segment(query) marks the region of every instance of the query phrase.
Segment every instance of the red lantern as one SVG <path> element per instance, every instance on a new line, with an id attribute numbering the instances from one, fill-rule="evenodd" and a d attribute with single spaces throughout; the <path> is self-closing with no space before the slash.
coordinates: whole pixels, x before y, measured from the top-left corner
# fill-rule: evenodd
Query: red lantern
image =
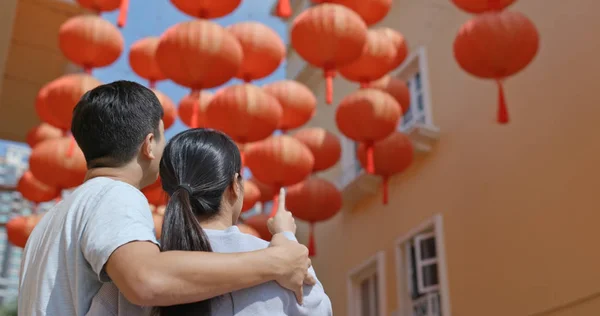
<path id="1" fill-rule="evenodd" d="M 270 185 L 265 184 L 253 178 L 252 178 L 245 182 L 251 182 L 259 189 L 260 193 L 259 202 L 264 203 L 272 200 L 275 195 L 278 194 L 278 189 Z"/>
<path id="2" fill-rule="evenodd" d="M 202 19 L 212 19 L 225 16 L 233 12 L 240 4 L 242 0 L 217 0 L 219 1 L 211 0 L 171 0 L 171 3 L 179 10 L 191 16 Z"/>
<path id="3" fill-rule="evenodd" d="M 454 42 L 454 56 L 461 68 L 474 76 L 486 79 L 495 79 L 498 85 L 499 95 L 498 123 L 508 123 L 509 117 L 504 97 L 502 81 L 507 78 L 519 72 L 532 62 L 539 49 L 539 34 L 534 24 L 521 13 L 506 11 L 496 13 L 486 13 L 475 17 L 465 23 L 461 28 Z"/>
<path id="4" fill-rule="evenodd" d="M 59 46 L 62 52 L 69 60 L 78 65 L 83 67 L 89 73 L 94 68 L 107 66 L 116 61 L 122 52 L 124 47 L 124 40 L 120 32 L 116 27 L 106 20 L 98 16 L 92 15 L 84 15 L 71 18 L 61 25 L 59 32 Z"/>
<path id="5" fill-rule="evenodd" d="M 24 248 L 29 237 L 31 233 L 34 228 L 40 221 L 45 214 L 33 214 L 35 215 L 23 216 L 19 216 L 11 218 L 6 224 L 6 228 L 7 238 L 11 244 L 21 248 Z"/>
<path id="6" fill-rule="evenodd" d="M 408 86 L 405 81 L 388 75 L 376 81 L 371 82 L 369 85 L 370 88 L 377 89 L 385 92 L 391 95 L 398 102 L 402 109 L 403 114 L 407 112 L 410 106 L 410 91 Z"/>
<path id="7" fill-rule="evenodd" d="M 371 25 L 376 23 L 380 21 L 387 15 L 391 8 L 392 0 L 325 0 L 321 2 L 335 3 L 338 4 L 343 5 L 356 12 L 364 20 L 367 25 Z"/>
<path id="8" fill-rule="evenodd" d="M 165 130 L 172 126 L 176 119 L 177 115 L 177 111 L 173 102 L 170 98 L 161 92 L 157 90 L 152 90 L 161 104 L 164 112 L 163 118 L 164 128 Z"/>
<path id="9" fill-rule="evenodd" d="M 32 148 L 37 144 L 47 139 L 59 138 L 63 136 L 63 132 L 59 129 L 52 126 L 46 123 L 42 123 L 37 126 L 33 128 L 27 133 L 26 137 L 26 141 L 28 145 Z"/>
<path id="10" fill-rule="evenodd" d="M 374 173 L 383 177 L 383 203 L 388 204 L 388 181 L 391 176 L 403 172 L 412 164 L 414 153 L 412 143 L 408 137 L 404 134 L 399 132 L 395 132 L 383 140 L 375 143 L 373 150 L 374 169 Z M 365 145 L 360 145 L 357 150 L 357 157 L 364 167 L 367 163 L 367 149 Z"/>
<path id="11" fill-rule="evenodd" d="M 17 191 L 20 192 L 23 197 L 28 200 L 35 203 L 41 203 L 50 201 L 60 196 L 60 190 L 56 188 L 47 185 L 36 179 L 30 171 L 26 171 L 21 177 L 17 185 Z"/>
<path id="12" fill-rule="evenodd" d="M 300 127 L 309 121 L 314 115 L 317 101 L 313 93 L 304 85 L 298 82 L 291 80 L 282 80 L 263 86 L 263 90 L 277 99 L 282 107 L 283 115 L 280 121 L 278 129 L 285 131 Z"/>
<path id="13" fill-rule="evenodd" d="M 38 144 L 32 150 L 29 161 L 29 166 L 32 174 L 39 180 L 47 185 L 61 189 L 65 189 L 75 187 L 83 183 L 87 170 L 86 160 L 81 150 L 73 143 L 69 137 L 58 138 L 46 140 Z M 72 152 L 68 154 L 69 149 Z"/>
<path id="14" fill-rule="evenodd" d="M 455 5 L 461 9 L 469 13 L 476 14 L 480 14 L 485 12 L 496 11 L 500 11 L 506 8 L 517 1 L 515 0 L 452 0 Z"/>
<path id="15" fill-rule="evenodd" d="M 85 74 L 79 73 L 77 74 L 69 74 L 58 78 L 42 87 L 39 92 L 36 101 L 36 111 L 38 115 L 43 121 L 63 130 L 70 130 L 73 110 L 85 92 L 86 92 L 102 84 L 92 76 Z"/>
<path id="16" fill-rule="evenodd" d="M 163 190 L 162 185 L 160 178 L 158 178 L 155 183 L 142 189 L 141 191 L 146 197 L 149 203 L 155 205 L 161 206 L 162 205 L 166 205 L 168 201 L 168 197 L 167 193 Z"/>
<path id="17" fill-rule="evenodd" d="M 236 75 L 242 63 L 243 55 L 242 49 L 237 39 L 218 24 L 205 20 L 194 20 L 177 24 L 170 28 L 162 34 L 155 56 L 158 64 L 163 73 L 170 79 L 176 83 L 194 90 L 209 89 L 224 84 Z M 214 3 L 223 3 L 228 1 L 210 1 Z M 196 3 L 199 1 L 186 1 L 190 3 Z M 202 1 L 198 5 L 208 2 Z"/>
<path id="18" fill-rule="evenodd" d="M 326 80 L 326 102 L 331 105 L 333 99 L 333 78 L 335 70 L 351 63 L 360 57 L 367 40 L 367 26 L 360 16 L 353 11 L 343 6 L 334 4 L 322 4 L 306 10 L 297 17 L 293 23 L 291 33 L 291 43 L 298 54 L 309 63 L 316 67 L 323 69 Z"/>
<path id="19" fill-rule="evenodd" d="M 308 248 L 311 256 L 315 256 L 314 224 L 317 222 L 326 221 L 338 213 L 342 206 L 342 196 L 337 187 L 328 181 L 313 176 L 312 178 L 288 188 L 286 198 L 286 207 L 296 218 L 306 221 L 310 223 L 309 240 Z"/>
<path id="20" fill-rule="evenodd" d="M 309 148 L 314 157 L 314 163 L 313 172 L 316 172 L 328 169 L 336 164 L 339 160 L 341 156 L 341 147 L 339 139 L 332 133 L 322 128 L 316 127 L 306 128 L 300 130 L 293 135 L 293 137 L 301 142 Z"/>
<path id="21" fill-rule="evenodd" d="M 268 228 L 267 223 L 269 216 L 265 214 L 258 214 L 244 220 L 244 224 L 252 228 L 257 232 L 261 239 L 267 241 L 271 241 L 272 235 Z"/>
<path id="22" fill-rule="evenodd" d="M 387 74 L 391 70 L 396 57 L 396 51 L 394 46 L 388 38 L 380 33 L 370 30 L 367 34 L 367 42 L 360 57 L 351 63 L 339 69 L 340 74 L 349 81 L 359 82 L 364 88 L 372 81 L 379 79 Z"/>
<path id="23" fill-rule="evenodd" d="M 237 226 L 241 233 L 248 234 L 254 236 L 258 238 L 261 238 L 261 236 L 257 230 L 253 228 L 248 225 L 244 224 L 239 224 L 235 225 Z"/>
<path id="24" fill-rule="evenodd" d="M 289 136 L 281 135 L 272 137 L 260 142 L 249 145 L 246 150 L 245 157 L 246 164 L 250 169 L 254 177 L 261 182 L 275 187 L 277 191 L 281 187 L 293 185 L 302 181 L 310 174 L 314 166 L 314 158 L 310 150 L 303 144 L 299 141 Z M 277 205 L 277 193 L 274 197 L 272 216 L 276 213 Z"/>
<path id="25" fill-rule="evenodd" d="M 253 182 L 249 181 L 245 181 L 244 184 L 244 197 L 243 201 L 242 212 L 252 209 L 259 200 L 261 195 L 261 191 L 259 189 Z"/>
<path id="26" fill-rule="evenodd" d="M 336 120 L 337 126 L 341 133 L 347 137 L 357 142 L 366 143 L 368 149 L 368 159 L 367 170 L 370 174 L 374 172 L 373 160 L 373 143 L 383 139 L 393 133 L 397 127 L 401 116 L 401 108 L 394 98 L 388 94 L 379 90 L 373 89 L 361 89 L 349 95 L 342 100 L 339 105 L 336 114 Z"/>
<path id="27" fill-rule="evenodd" d="M 159 42 L 159 37 L 148 37 L 137 41 L 131 47 L 129 53 L 129 63 L 131 68 L 137 75 L 149 81 L 149 87 L 154 88 L 157 81 L 168 79 L 162 72 L 156 60 L 156 52 Z"/>
<path id="28" fill-rule="evenodd" d="M 285 57 L 286 51 L 285 46 L 277 33 L 265 25 L 257 22 L 249 21 L 233 24 L 226 29 L 237 38 L 241 45 L 243 52 L 243 61 L 236 77 L 248 82 L 266 77 L 275 71 L 279 66 Z"/>
<path id="29" fill-rule="evenodd" d="M 220 130 L 227 134 L 235 141 L 242 144 L 258 141 L 264 139 L 273 133 L 276 129 L 282 116 L 282 111 L 281 106 L 275 98 L 265 92 L 261 88 L 248 84 L 228 86 L 216 93 L 206 110 L 207 121 L 208 127 Z"/>
<path id="30" fill-rule="evenodd" d="M 390 28 L 384 28 L 380 28 L 374 29 L 372 31 L 381 35 L 387 38 L 390 43 L 395 47 L 396 53 L 394 60 L 390 66 L 392 70 L 396 68 L 402 64 L 405 60 L 408 54 L 408 49 L 406 41 L 402 34 Z"/>
<path id="31" fill-rule="evenodd" d="M 206 126 L 206 108 L 212 100 L 213 96 L 210 92 L 204 91 L 186 96 L 180 101 L 178 109 L 179 118 L 189 127 L 193 128 L 204 127 Z"/>

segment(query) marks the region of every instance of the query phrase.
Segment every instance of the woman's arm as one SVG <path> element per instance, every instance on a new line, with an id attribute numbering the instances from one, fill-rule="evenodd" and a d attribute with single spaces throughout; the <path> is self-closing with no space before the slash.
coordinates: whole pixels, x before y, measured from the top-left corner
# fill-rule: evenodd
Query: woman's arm
<path id="1" fill-rule="evenodd" d="M 303 282 L 314 284 L 314 280 L 307 273 L 309 262 L 307 248 L 283 237 L 274 238 L 270 248 L 253 252 L 229 254 L 169 251 L 161 253 L 156 245 L 150 242 L 131 242 L 120 247 L 112 253 L 105 267 L 109 276 L 129 301 L 135 304 L 147 306 L 160 306 L 181 304 L 195 302 L 274 280 L 296 292 L 301 292 Z"/>

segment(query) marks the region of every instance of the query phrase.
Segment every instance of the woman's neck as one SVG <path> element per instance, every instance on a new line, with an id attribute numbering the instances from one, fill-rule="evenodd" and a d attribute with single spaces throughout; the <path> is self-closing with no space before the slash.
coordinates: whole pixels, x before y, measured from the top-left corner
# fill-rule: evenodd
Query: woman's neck
<path id="1" fill-rule="evenodd" d="M 200 224 L 203 229 L 224 230 L 234 225 L 233 220 L 231 212 L 226 211 L 221 211 L 218 215 L 214 216 L 209 219 L 204 220 L 200 220 Z"/>

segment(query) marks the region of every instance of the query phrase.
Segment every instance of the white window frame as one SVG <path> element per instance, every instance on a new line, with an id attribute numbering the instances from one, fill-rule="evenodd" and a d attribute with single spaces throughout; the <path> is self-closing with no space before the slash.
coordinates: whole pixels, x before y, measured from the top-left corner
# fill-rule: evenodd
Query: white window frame
<path id="1" fill-rule="evenodd" d="M 411 104 L 410 104 L 412 119 L 405 124 L 403 120 L 399 123 L 398 130 L 408 133 L 419 124 L 427 126 L 435 126 L 433 121 L 431 94 L 431 89 L 429 77 L 429 70 L 427 50 L 423 45 L 408 56 L 401 66 L 390 75 L 407 82 L 411 82 L 409 87 L 411 99 Z M 414 81 L 414 77 L 418 72 L 420 75 L 420 80 L 421 84 L 420 93 L 422 97 L 423 105 L 423 112 L 416 114 L 412 110 L 417 107 L 417 93 Z M 417 123 L 420 118 L 424 118 L 424 123 Z"/>
<path id="2" fill-rule="evenodd" d="M 435 285 L 427 287 L 424 283 L 423 272 L 423 267 L 440 263 L 439 262 L 438 257 L 426 259 L 425 260 L 421 259 L 421 249 L 420 245 L 421 241 L 433 238 L 437 239 L 435 232 L 427 232 L 429 233 L 424 233 L 414 236 L 415 258 L 416 263 L 417 285 L 418 290 L 423 293 L 427 293 L 439 290 L 439 285 Z"/>
<path id="3" fill-rule="evenodd" d="M 385 251 L 380 251 L 350 271 L 347 277 L 347 316 L 361 316 L 361 302 L 361 286 L 362 282 L 374 276 L 377 278 L 379 312 L 377 316 L 387 316 L 387 299 L 386 288 L 385 265 Z M 373 305 L 371 308 L 375 308 Z"/>
<path id="4" fill-rule="evenodd" d="M 451 316 L 451 309 L 445 246 L 444 236 L 443 219 L 441 213 L 436 215 L 410 230 L 409 232 L 397 239 L 395 244 L 396 258 L 396 277 L 398 309 L 397 315 L 402 316 L 412 316 L 412 300 L 410 296 L 411 279 L 410 274 L 410 256 L 408 252 L 410 248 L 410 244 L 417 238 L 423 239 L 428 237 L 435 236 L 436 242 L 436 246 L 438 274 L 438 284 L 436 288 L 432 287 L 428 288 L 421 288 L 422 282 L 422 269 L 420 273 L 419 259 L 417 262 L 417 279 L 420 278 L 419 291 L 424 290 L 423 292 L 439 291 L 440 296 L 441 310 L 443 316 Z M 415 247 L 415 256 L 420 259 L 420 253 L 417 253 L 419 247 Z M 421 266 L 433 263 L 426 260 L 421 262 Z"/>

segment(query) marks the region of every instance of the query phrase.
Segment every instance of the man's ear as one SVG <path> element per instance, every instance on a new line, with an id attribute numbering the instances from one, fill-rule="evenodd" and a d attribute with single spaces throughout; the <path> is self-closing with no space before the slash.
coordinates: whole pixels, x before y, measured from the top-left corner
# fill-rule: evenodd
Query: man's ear
<path id="1" fill-rule="evenodd" d="M 156 140 L 154 134 L 150 133 L 145 136 L 141 149 L 141 152 L 143 156 L 150 160 L 152 160 L 156 158 L 154 152 L 153 152 L 155 148 L 156 144 Z"/>

